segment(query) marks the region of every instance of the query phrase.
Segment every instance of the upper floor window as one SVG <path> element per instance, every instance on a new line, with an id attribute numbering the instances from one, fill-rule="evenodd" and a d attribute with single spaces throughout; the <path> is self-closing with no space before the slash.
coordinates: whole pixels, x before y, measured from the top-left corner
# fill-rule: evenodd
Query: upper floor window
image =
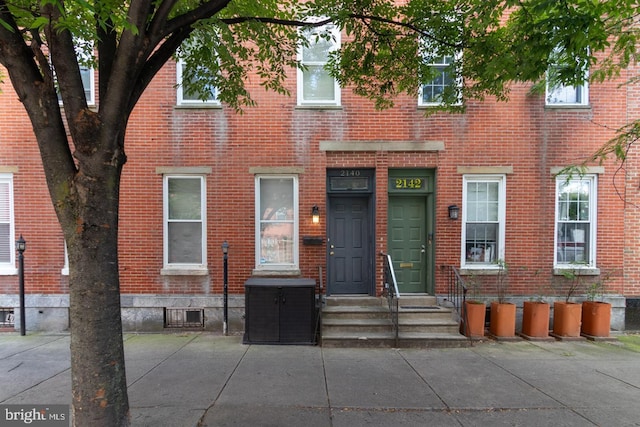
<path id="1" fill-rule="evenodd" d="M 256 177 L 256 268 L 265 270 L 276 269 L 283 270 L 298 268 L 298 181 L 297 176 L 278 176 L 264 175 Z"/>
<path id="2" fill-rule="evenodd" d="M 81 66 L 80 71 L 83 85 L 86 99 L 88 105 L 95 105 L 95 83 L 94 70 L 95 69 Z"/>
<path id="3" fill-rule="evenodd" d="M 191 73 L 186 64 L 182 61 L 178 61 L 176 68 L 177 72 L 177 105 L 219 105 L 220 103 L 217 97 L 217 88 L 213 86 L 205 84 L 199 89 L 195 89 L 199 86 L 192 84 L 195 83 L 195 76 Z M 188 85 L 190 89 L 185 88 L 185 82 L 192 83 Z"/>
<path id="4" fill-rule="evenodd" d="M 301 46 L 298 58 L 302 66 L 297 72 L 298 83 L 297 97 L 298 105 L 340 105 L 340 87 L 336 79 L 332 77 L 326 67 L 331 52 L 340 48 L 340 29 L 332 23 L 324 26 L 304 30 L 303 34 L 307 41 L 307 45 Z"/>
<path id="5" fill-rule="evenodd" d="M 585 106 L 589 104 L 588 97 L 588 86 L 585 81 L 584 85 L 572 86 L 558 85 L 554 87 L 550 87 L 547 84 L 546 100 L 546 104 L 550 106 Z"/>
<path id="6" fill-rule="evenodd" d="M 442 104 L 448 91 L 456 91 L 452 95 L 459 95 L 460 79 L 456 74 L 453 67 L 454 57 L 446 55 L 431 58 L 429 65 L 435 72 L 434 78 L 420 87 L 419 102 L 419 106 L 432 106 Z M 457 97 L 459 102 L 459 96 Z"/>
<path id="7" fill-rule="evenodd" d="M 585 106 L 589 104 L 588 89 L 588 81 L 587 83 L 588 73 L 586 69 L 581 71 L 584 82 L 578 85 L 566 85 L 560 82 L 560 74 L 568 72 L 574 73 L 575 67 L 566 70 L 564 66 L 557 65 L 551 65 L 547 71 L 546 82 L 546 106 Z M 552 54 L 552 58 L 558 58 L 555 62 L 556 64 L 560 63 L 559 59 L 563 53 L 560 49 L 556 49 Z"/>
<path id="8" fill-rule="evenodd" d="M 164 268 L 171 269 L 206 269 L 206 195 L 205 180 L 204 176 L 186 175 L 165 175 L 163 184 L 164 214 Z"/>
<path id="9" fill-rule="evenodd" d="M 85 95 L 86 99 L 88 105 L 95 105 L 95 82 L 94 69 L 88 67 L 80 66 L 80 72 Z M 58 99 L 61 104 L 62 100 L 60 93 L 58 91 Z"/>
<path id="10" fill-rule="evenodd" d="M 574 268 L 584 267 L 595 268 L 596 226 L 596 197 L 597 175 L 585 175 L 578 178 L 569 178 L 565 176 L 557 176 L 556 181 L 556 200 L 555 265 L 559 267 Z"/>
<path id="11" fill-rule="evenodd" d="M 505 202 L 506 180 L 504 175 L 471 175 L 463 177 L 463 211 L 462 238 L 463 242 L 462 267 L 472 268 L 498 267 L 498 260 L 504 260 L 505 224 Z"/>
<path id="12" fill-rule="evenodd" d="M 15 245 L 14 222 L 13 178 L 12 174 L 1 173 L 0 176 L 0 274 L 16 274 L 15 261 Z"/>
<path id="13" fill-rule="evenodd" d="M 76 47 L 76 56 L 78 60 L 82 84 L 84 89 L 85 98 L 88 105 L 92 106 L 96 104 L 95 89 L 95 70 L 91 65 L 93 62 L 93 43 L 84 41 L 83 39 L 74 38 L 74 43 Z M 60 103 L 62 103 L 62 99 L 58 90 L 58 98 Z"/>

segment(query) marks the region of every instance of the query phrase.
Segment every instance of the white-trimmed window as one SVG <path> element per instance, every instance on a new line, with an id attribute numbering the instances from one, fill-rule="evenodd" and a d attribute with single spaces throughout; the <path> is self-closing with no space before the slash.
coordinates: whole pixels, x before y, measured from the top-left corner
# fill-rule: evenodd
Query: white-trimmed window
<path id="1" fill-rule="evenodd" d="M 86 99 L 88 105 L 95 105 L 95 77 L 93 68 L 84 67 L 80 66 L 80 71 Z"/>
<path id="2" fill-rule="evenodd" d="M 86 64 L 90 63 L 92 58 L 89 52 L 93 52 L 93 43 L 87 42 L 81 39 L 74 38 L 74 44 L 76 47 L 76 55 L 78 59 L 81 78 L 84 90 L 86 101 L 89 106 L 94 106 L 96 102 L 95 89 L 95 69 Z M 61 105 L 62 103 L 61 94 L 58 91 L 58 98 Z"/>
<path id="3" fill-rule="evenodd" d="M 555 266 L 561 268 L 595 268 L 596 248 L 597 180 L 597 175 L 585 175 L 580 177 L 570 178 L 563 176 L 556 177 L 556 189 Z"/>
<path id="4" fill-rule="evenodd" d="M 256 268 L 264 270 L 292 270 L 298 268 L 298 179 L 296 175 L 257 175 L 255 179 L 256 193 Z"/>
<path id="5" fill-rule="evenodd" d="M 445 55 L 431 58 L 429 66 L 435 70 L 435 77 L 430 81 L 424 84 L 420 88 L 418 105 L 423 106 L 434 106 L 443 104 L 443 96 L 446 91 L 454 90 L 458 92 L 461 85 L 461 80 L 456 74 L 452 67 L 454 60 L 453 56 Z M 460 102 L 460 98 L 458 95 L 458 102 Z"/>
<path id="6" fill-rule="evenodd" d="M 341 91 L 337 80 L 331 76 L 326 68 L 330 53 L 340 48 L 340 29 L 332 23 L 320 27 L 304 30 L 304 34 L 309 44 L 300 48 L 298 59 L 304 68 L 297 70 L 297 99 L 298 105 L 324 105 L 339 106 L 341 101 Z"/>
<path id="7" fill-rule="evenodd" d="M 204 176 L 190 175 L 165 175 L 163 180 L 164 242 L 164 269 L 190 270 L 206 270 L 206 182 Z"/>
<path id="8" fill-rule="evenodd" d="M 546 75 L 546 95 L 545 100 L 547 106 L 589 106 L 588 85 L 588 70 L 583 70 L 583 84 L 577 85 L 566 85 L 558 82 L 561 69 L 559 65 L 551 65 L 548 69 Z M 556 48 L 552 54 L 552 62 L 556 64 L 560 63 L 559 59 L 563 54 L 562 49 Z"/>
<path id="9" fill-rule="evenodd" d="M 467 268 L 475 268 L 498 267 L 498 260 L 504 260 L 505 224 L 505 207 L 506 177 L 502 175 L 464 175 L 463 180 L 463 214 L 462 235 L 463 249 L 461 265 Z"/>
<path id="10" fill-rule="evenodd" d="M 14 211 L 13 188 L 13 174 L 0 173 L 0 275 L 16 274 L 17 270 L 15 266 L 15 252 Z"/>
<path id="11" fill-rule="evenodd" d="M 586 106 L 589 104 L 588 95 L 588 85 L 585 81 L 584 85 L 572 86 L 558 85 L 554 87 L 550 87 L 547 83 L 546 98 L 546 102 L 547 106 Z"/>
<path id="12" fill-rule="evenodd" d="M 64 243 L 64 262 L 63 266 L 61 270 L 61 275 L 69 276 L 69 262 L 67 246 L 66 241 Z"/>
<path id="13" fill-rule="evenodd" d="M 80 66 L 80 72 L 83 86 L 87 103 L 87 104 L 91 106 L 95 105 L 95 82 L 94 69 L 86 67 Z M 62 99 L 60 94 L 58 91 L 58 99 L 60 104 L 62 105 Z"/>
<path id="14" fill-rule="evenodd" d="M 203 87 L 203 93 L 196 91 L 189 91 L 183 86 L 187 64 L 180 60 L 176 65 L 177 75 L 177 105 L 191 105 L 189 106 L 197 105 L 209 105 L 218 106 L 220 103 L 217 97 L 217 88 L 210 86 Z"/>

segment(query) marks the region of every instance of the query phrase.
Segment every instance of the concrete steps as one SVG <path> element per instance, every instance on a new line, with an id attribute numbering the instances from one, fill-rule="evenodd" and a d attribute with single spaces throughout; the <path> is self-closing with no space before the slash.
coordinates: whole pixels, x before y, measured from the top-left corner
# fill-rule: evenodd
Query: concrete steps
<path id="1" fill-rule="evenodd" d="M 327 347 L 377 347 L 424 348 L 459 347 L 469 345 L 469 340 L 459 333 L 459 325 L 453 318 L 451 309 L 438 306 L 435 297 L 424 295 L 410 295 L 399 298 L 399 330 L 397 343 L 394 335 L 392 322 L 386 298 L 363 296 L 338 296 L 326 297 L 322 311 L 321 344 Z"/>

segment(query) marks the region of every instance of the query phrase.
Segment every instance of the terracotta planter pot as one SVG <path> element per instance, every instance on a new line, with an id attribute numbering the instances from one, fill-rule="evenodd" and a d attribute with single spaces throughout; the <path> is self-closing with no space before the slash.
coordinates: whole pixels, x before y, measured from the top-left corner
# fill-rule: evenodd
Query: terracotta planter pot
<path id="1" fill-rule="evenodd" d="M 554 304 L 553 334 L 562 337 L 580 337 L 581 323 L 582 305 L 579 303 L 555 301 Z"/>
<path id="2" fill-rule="evenodd" d="M 581 330 L 583 334 L 598 337 L 609 337 L 610 331 L 611 307 L 610 303 L 594 301 L 586 301 L 582 303 L 582 328 Z"/>
<path id="3" fill-rule="evenodd" d="M 496 337 L 511 337 L 515 336 L 516 310 L 516 305 L 511 303 L 504 303 L 492 302 L 491 305 L 490 324 L 489 328 L 490 334 Z"/>
<path id="4" fill-rule="evenodd" d="M 465 310 L 466 318 L 464 330 L 464 334 L 469 337 L 484 337 L 485 319 L 485 304 L 483 303 L 471 301 L 465 301 Z"/>
<path id="5" fill-rule="evenodd" d="M 547 302 L 525 301 L 523 307 L 522 334 L 529 337 L 544 338 L 549 336 L 550 310 L 550 306 Z"/>

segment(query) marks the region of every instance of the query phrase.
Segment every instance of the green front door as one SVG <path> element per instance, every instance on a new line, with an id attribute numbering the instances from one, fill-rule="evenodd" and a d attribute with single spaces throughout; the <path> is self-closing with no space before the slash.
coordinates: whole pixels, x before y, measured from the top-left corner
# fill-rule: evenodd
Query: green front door
<path id="1" fill-rule="evenodd" d="M 399 287 L 400 293 L 428 293 L 427 284 L 427 251 L 430 244 L 426 224 L 426 196 L 391 196 L 389 202 L 389 243 L 389 249 Z"/>

